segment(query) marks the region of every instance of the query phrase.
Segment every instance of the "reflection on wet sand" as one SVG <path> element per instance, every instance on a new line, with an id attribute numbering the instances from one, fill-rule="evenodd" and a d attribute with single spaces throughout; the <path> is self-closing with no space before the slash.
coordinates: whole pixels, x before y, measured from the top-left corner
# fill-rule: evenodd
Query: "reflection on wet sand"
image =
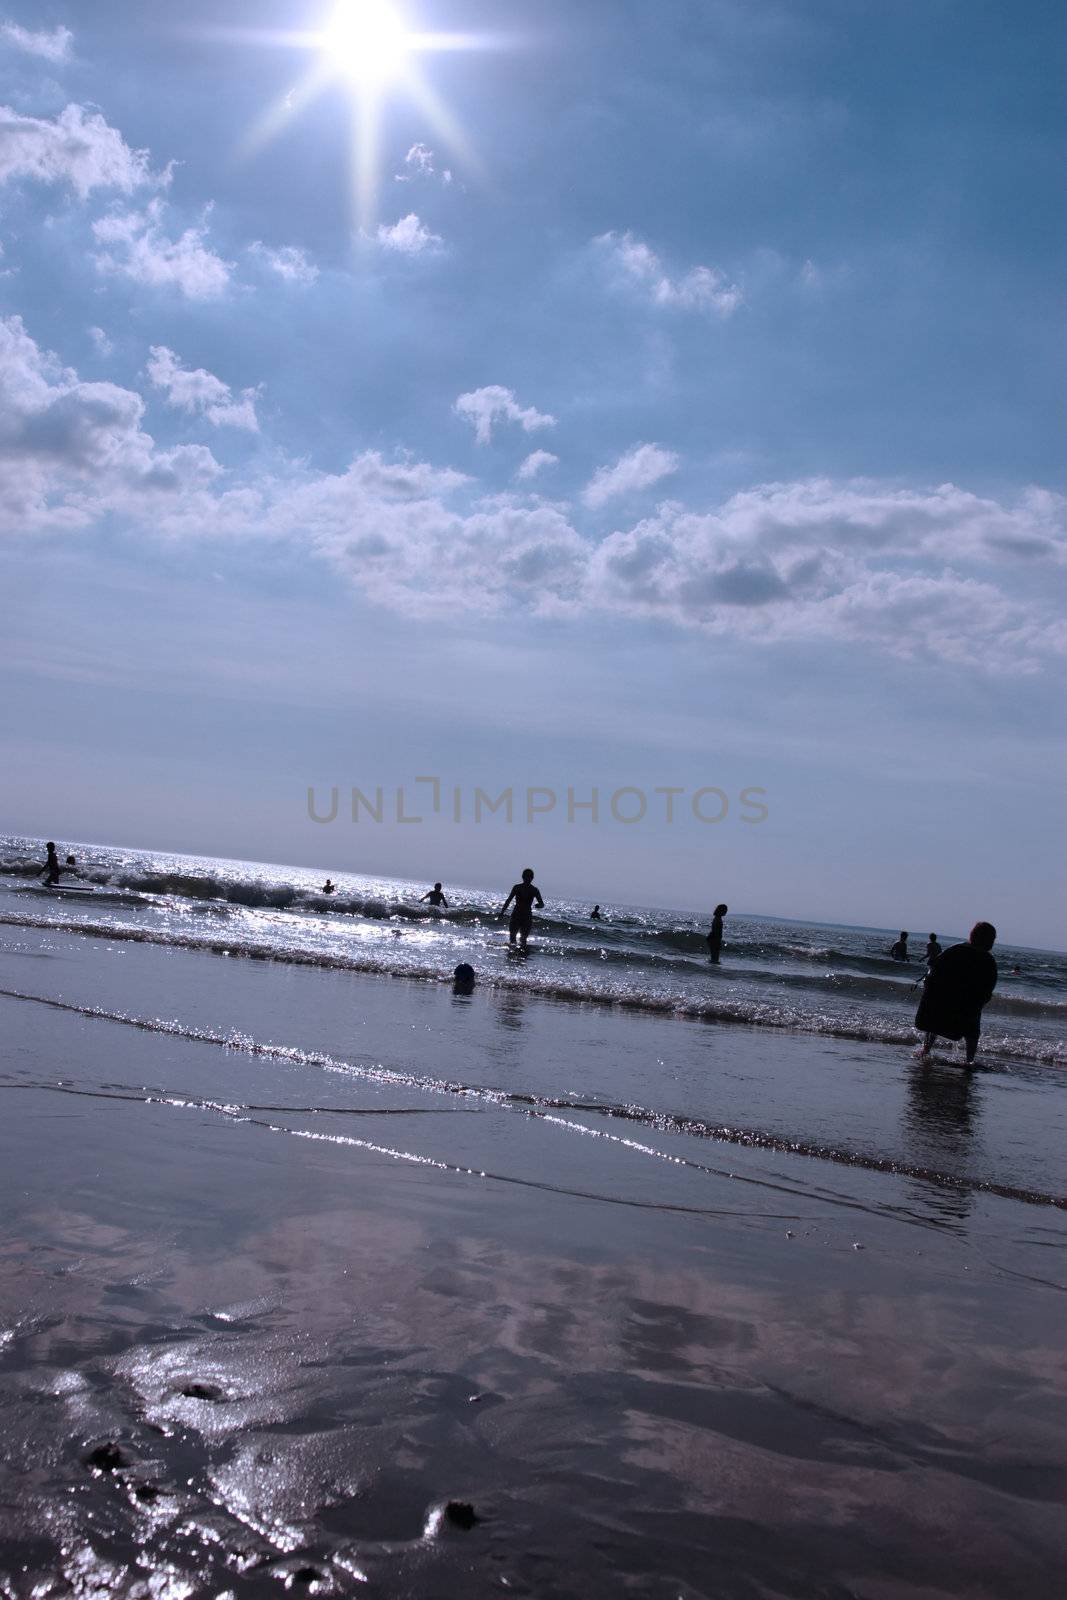
<path id="1" fill-rule="evenodd" d="M 976 1135 L 982 1112 L 982 1089 L 974 1074 L 953 1066 L 916 1063 L 909 1068 L 906 1081 L 907 1097 L 902 1133 L 905 1151 L 914 1165 L 940 1171 L 968 1173 L 976 1169 Z M 941 1220 L 965 1219 L 973 1209 L 974 1193 L 966 1187 L 916 1185 L 911 1188 L 917 1202 Z"/>
<path id="2" fill-rule="evenodd" d="M 857 1258 L 843 1235 L 826 1250 L 826 1218 L 793 1236 L 770 1224 L 711 1235 L 695 1224 L 642 1218 L 625 1248 L 609 1254 L 531 1241 L 520 1206 L 493 1217 L 445 1201 L 436 1176 L 379 1206 L 353 1207 L 334 1169 L 318 1167 L 314 1210 L 290 1210 L 262 1172 L 244 1230 L 212 1251 L 196 1233 L 182 1245 L 52 1207 L 23 1218 L 24 1249 L 8 1249 L 0 1290 L 7 1302 L 16 1282 L 31 1311 L 6 1348 L 5 1435 L 21 1458 L 39 1461 L 48 1478 L 4 1476 L 0 1536 L 18 1559 L 52 1560 L 78 1582 L 134 1571 L 137 1558 L 170 1572 L 174 1597 L 202 1583 L 253 1595 L 260 1577 L 318 1583 L 356 1592 L 444 1595 L 474 1580 L 551 1597 L 652 1592 L 653 1573 L 668 1571 L 698 1594 L 714 1562 L 717 1594 L 795 1592 L 789 1572 L 826 1573 L 826 1594 L 842 1594 L 857 1573 L 880 1585 L 905 1574 L 944 1594 L 1007 1593 L 1010 1580 L 1039 1596 L 1059 1526 L 1056 1508 L 1067 1474 L 1055 1421 L 1067 1401 L 1053 1329 L 1004 1314 L 999 1287 L 976 1283 L 981 1337 L 938 1263 L 912 1269 L 883 1235 Z M 581 1238 L 572 1206 L 555 1200 L 543 1215 L 544 1236 Z M 452 1498 L 476 1508 L 479 1522 L 465 1531 L 433 1511 Z M 49 1544 L 56 1483 L 65 1485 L 62 1555 Z M 100 1470 L 85 1463 L 102 1441 L 118 1451 Z M 938 1505 L 943 1537 L 928 1542 L 929 1505 Z"/>

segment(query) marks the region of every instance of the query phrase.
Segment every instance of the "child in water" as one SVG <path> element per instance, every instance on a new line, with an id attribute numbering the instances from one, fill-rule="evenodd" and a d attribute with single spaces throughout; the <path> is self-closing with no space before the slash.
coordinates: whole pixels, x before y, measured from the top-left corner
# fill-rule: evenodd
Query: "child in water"
<path id="1" fill-rule="evenodd" d="M 517 936 L 522 948 L 526 947 L 532 924 L 532 915 L 534 903 L 540 908 L 544 908 L 544 902 L 539 890 L 533 882 L 534 873 L 532 868 L 524 868 L 521 877 L 521 882 L 513 886 L 499 913 L 503 915 L 514 900 L 515 904 L 509 923 L 509 944 L 515 946 Z"/>

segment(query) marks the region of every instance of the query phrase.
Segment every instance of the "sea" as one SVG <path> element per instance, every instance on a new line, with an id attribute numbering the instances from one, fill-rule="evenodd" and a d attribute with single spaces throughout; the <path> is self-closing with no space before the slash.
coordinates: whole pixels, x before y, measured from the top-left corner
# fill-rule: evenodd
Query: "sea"
<path id="1" fill-rule="evenodd" d="M 708 963 L 706 937 L 711 913 L 604 903 L 600 921 L 590 920 L 591 902 L 548 891 L 525 954 L 509 947 L 506 921 L 497 914 L 503 895 L 448 883 L 448 909 L 435 910 L 420 901 L 429 884 L 368 874 L 341 874 L 334 894 L 322 894 L 322 871 L 282 865 L 80 844 L 63 844 L 78 860 L 56 893 L 39 881 L 44 842 L 0 835 L 0 927 L 47 930 L 91 938 L 215 952 L 232 958 L 400 976 L 423 982 L 449 981 L 460 962 L 474 967 L 477 983 L 525 993 L 689 1019 L 909 1046 L 917 1042 L 913 1019 L 925 971 L 926 930 L 913 934 L 907 964 L 888 956 L 899 931 L 730 913 L 720 965 Z M 991 1061 L 1067 1067 L 1067 954 L 998 942 L 999 987 L 984 1014 L 982 1056 Z M 965 931 L 937 930 L 944 948 L 965 938 Z"/>

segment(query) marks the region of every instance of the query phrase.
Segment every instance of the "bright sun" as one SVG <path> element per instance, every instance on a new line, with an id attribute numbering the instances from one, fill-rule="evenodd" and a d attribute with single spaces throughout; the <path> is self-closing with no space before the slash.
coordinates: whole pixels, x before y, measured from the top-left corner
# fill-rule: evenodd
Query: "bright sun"
<path id="1" fill-rule="evenodd" d="M 340 0 L 323 36 L 323 48 L 337 68 L 363 87 L 373 89 L 384 85 L 399 74 L 411 47 L 410 36 L 400 17 L 384 0 Z"/>

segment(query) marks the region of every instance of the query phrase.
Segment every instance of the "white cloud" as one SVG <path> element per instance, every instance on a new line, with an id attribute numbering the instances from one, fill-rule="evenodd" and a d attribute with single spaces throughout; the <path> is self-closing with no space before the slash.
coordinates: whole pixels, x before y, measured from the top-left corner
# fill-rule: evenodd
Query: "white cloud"
<path id="1" fill-rule="evenodd" d="M 142 212 L 111 212 L 93 224 L 93 233 L 98 243 L 105 247 L 95 259 L 99 270 L 123 275 L 139 283 L 154 287 L 174 287 L 189 300 L 206 300 L 220 297 L 228 286 L 234 263 L 225 261 L 206 244 L 206 227 L 188 228 L 176 239 L 167 238 L 161 227 L 164 209 L 160 200 L 153 200 Z"/>
<path id="2" fill-rule="evenodd" d="M 531 480 L 543 470 L 559 463 L 559 457 L 543 449 L 538 449 L 526 456 L 520 465 L 515 475 L 517 479 L 524 481 Z"/>
<path id="3" fill-rule="evenodd" d="M 815 481 L 765 485 L 734 496 L 714 512 L 698 513 L 677 505 L 661 507 L 657 515 L 601 541 L 590 559 L 585 598 L 591 607 L 767 642 L 838 639 L 904 658 L 923 657 L 1008 671 L 1033 669 L 1043 656 L 1067 653 L 1067 632 L 1055 608 L 1029 596 L 1025 577 L 1035 561 L 1044 565 L 1046 575 L 1067 563 L 1067 499 L 1029 490 L 1014 507 L 982 499 L 948 484 L 932 490 L 902 490 L 868 482 Z"/>
<path id="4" fill-rule="evenodd" d="M 950 483 L 931 488 L 824 479 L 759 485 L 706 510 L 668 502 L 649 517 L 598 538 L 554 504 L 523 505 L 510 495 L 484 495 L 465 475 L 447 467 L 365 451 L 342 472 L 318 472 L 297 461 L 243 478 L 225 471 L 203 445 L 161 450 L 145 430 L 142 396 L 112 383 L 86 383 L 37 346 L 16 316 L 0 322 L 0 528 L 12 537 L 80 530 L 94 524 L 123 529 L 136 538 L 278 540 L 328 562 L 375 602 L 407 615 L 500 614 L 514 608 L 569 617 L 648 619 L 754 646 L 833 645 L 986 673 L 1030 672 L 1067 657 L 1063 596 L 1067 574 L 1067 497 L 1032 488 L 1010 501 L 979 496 Z M 232 403 L 227 386 L 207 371 L 187 371 L 162 345 L 153 351 L 157 375 L 176 403 L 196 414 Z M 497 410 L 474 408 L 469 420 L 492 427 Z M 506 390 L 510 421 L 529 417 Z"/>
<path id="5" fill-rule="evenodd" d="M 641 291 L 654 304 L 663 308 L 702 312 L 728 318 L 741 304 L 744 298 L 741 289 L 716 268 L 699 265 L 679 276 L 672 277 L 658 254 L 646 243 L 629 232 L 622 233 L 608 232 L 594 239 L 593 244 L 603 252 L 620 281 Z"/>
<path id="6" fill-rule="evenodd" d="M 376 237 L 379 244 L 389 251 L 412 255 L 435 251 L 443 245 L 442 238 L 425 227 L 413 211 L 390 226 L 383 224 L 378 227 Z"/>
<path id="7" fill-rule="evenodd" d="M 498 422 L 516 422 L 527 432 L 556 425 L 555 417 L 537 412 L 534 408 L 519 406 L 514 391 L 499 385 L 489 385 L 459 396 L 453 406 L 454 412 L 474 426 L 477 443 L 484 444 L 490 441 L 494 425 Z"/>
<path id="8" fill-rule="evenodd" d="M 230 386 L 205 369 L 190 369 L 183 366 L 174 352 L 165 346 L 152 346 L 147 366 L 148 375 L 153 385 L 164 391 L 167 403 L 174 408 L 204 417 L 215 426 L 231 426 L 258 433 L 259 425 L 255 410 L 256 388 L 245 389 L 236 401 Z"/>
<path id="9" fill-rule="evenodd" d="M 437 176 L 445 186 L 452 184 L 453 175 L 450 169 L 444 168 L 439 173 L 435 165 L 434 152 L 421 142 L 417 142 L 409 148 L 404 158 L 405 171 L 394 174 L 394 182 L 409 182 L 419 178 L 431 179 Z"/>
<path id="10" fill-rule="evenodd" d="M 249 247 L 250 251 L 286 282 L 308 285 L 315 282 L 319 276 L 319 269 L 309 258 L 303 249 L 293 246 L 271 248 L 257 240 Z"/>
<path id="11" fill-rule="evenodd" d="M 15 48 L 57 64 L 69 60 L 73 35 L 66 27 L 58 26 L 49 31 L 32 31 L 10 21 L 0 25 L 0 37 Z"/>
<path id="12" fill-rule="evenodd" d="M 84 382 L 36 344 L 17 315 L 0 321 L 0 527 L 13 534 L 79 530 L 135 503 L 150 522 L 161 497 L 207 488 L 221 470 L 208 449 L 196 445 L 161 451 L 143 429 L 144 403 L 139 394 L 107 382 Z"/>
<path id="13" fill-rule="evenodd" d="M 7 106 L 0 107 L 0 182 L 26 178 L 46 183 L 68 183 L 84 200 L 95 188 L 112 188 L 127 193 L 152 181 L 162 181 L 150 173 L 147 151 L 133 151 L 99 113 L 89 112 L 80 105 L 70 104 L 53 121 L 26 116 Z"/>
<path id="14" fill-rule="evenodd" d="M 680 463 L 679 455 L 654 444 L 640 444 L 635 446 L 612 465 L 599 468 L 581 494 L 584 504 L 593 509 L 601 507 L 610 499 L 647 488 L 676 471 Z"/>
<path id="15" fill-rule="evenodd" d="M 98 355 L 106 357 L 112 354 L 114 347 L 112 341 L 104 330 L 98 326 L 93 326 L 88 329 L 89 336 Z"/>

